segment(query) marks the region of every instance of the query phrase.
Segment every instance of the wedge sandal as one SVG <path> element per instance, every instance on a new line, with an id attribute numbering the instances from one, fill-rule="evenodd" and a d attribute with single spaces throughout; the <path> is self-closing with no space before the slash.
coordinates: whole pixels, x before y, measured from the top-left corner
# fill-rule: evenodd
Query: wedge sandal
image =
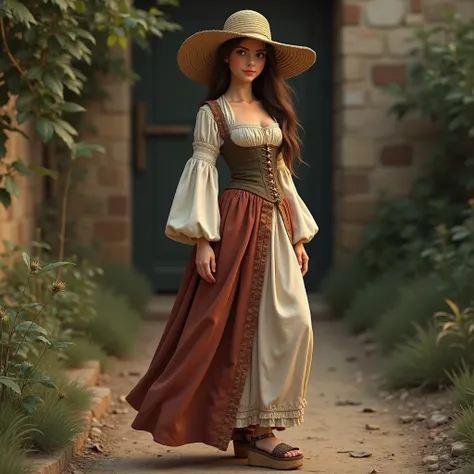
<path id="1" fill-rule="evenodd" d="M 234 455 L 237 458 L 248 458 L 248 448 L 250 445 L 250 441 L 247 437 L 247 435 L 252 435 L 253 431 L 244 429 L 235 429 L 233 432 L 241 438 L 233 439 Z"/>
<path id="2" fill-rule="evenodd" d="M 268 433 L 257 437 L 252 437 L 248 449 L 248 462 L 249 466 L 269 468 L 277 470 L 291 470 L 298 469 L 303 466 L 303 461 L 304 457 L 302 454 L 289 457 L 284 455 L 291 451 L 299 450 L 299 448 L 291 446 L 283 442 L 278 444 L 271 453 L 257 447 L 256 442 L 263 439 L 274 437 L 274 433 Z"/>

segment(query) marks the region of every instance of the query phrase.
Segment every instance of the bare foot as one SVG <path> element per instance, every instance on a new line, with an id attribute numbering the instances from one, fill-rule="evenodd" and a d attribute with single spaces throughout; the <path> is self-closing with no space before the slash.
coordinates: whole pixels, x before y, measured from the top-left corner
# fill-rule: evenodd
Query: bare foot
<path id="1" fill-rule="evenodd" d="M 271 453 L 278 444 L 283 442 L 274 436 L 260 440 L 256 441 L 256 447 L 265 451 Z M 285 454 L 285 457 L 291 457 L 298 456 L 304 454 L 299 450 L 292 450 Z M 253 434 L 254 437 L 257 437 L 263 434 L 271 433 L 271 430 L 262 430 L 256 429 Z"/>

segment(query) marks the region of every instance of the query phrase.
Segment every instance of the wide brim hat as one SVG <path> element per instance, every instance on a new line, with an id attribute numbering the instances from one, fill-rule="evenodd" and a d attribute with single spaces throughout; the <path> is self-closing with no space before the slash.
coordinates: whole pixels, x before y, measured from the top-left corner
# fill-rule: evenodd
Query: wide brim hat
<path id="1" fill-rule="evenodd" d="M 177 58 L 179 67 L 184 74 L 193 81 L 205 84 L 209 83 L 216 55 L 218 49 L 225 41 L 236 38 L 249 38 L 259 40 L 265 43 L 272 45 L 275 51 L 280 76 L 284 79 L 295 77 L 308 69 L 315 63 L 317 55 L 315 51 L 308 47 L 283 43 L 272 40 L 271 30 L 268 20 L 261 14 L 252 10 L 241 10 L 231 15 L 226 21 L 222 30 L 204 30 L 196 33 L 187 38 L 180 47 Z"/>

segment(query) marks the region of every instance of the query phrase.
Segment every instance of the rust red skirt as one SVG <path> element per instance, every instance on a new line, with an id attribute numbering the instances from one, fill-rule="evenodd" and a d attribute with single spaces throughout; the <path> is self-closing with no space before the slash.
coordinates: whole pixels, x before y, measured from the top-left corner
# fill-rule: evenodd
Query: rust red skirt
<path id="1" fill-rule="evenodd" d="M 247 191 L 231 189 L 224 192 L 220 198 L 221 228 L 221 240 L 214 245 L 216 257 L 216 283 L 212 284 L 201 279 L 195 268 L 195 250 L 191 255 L 166 327 L 148 370 L 127 397 L 128 403 L 138 411 L 131 428 L 150 432 L 157 443 L 172 446 L 201 442 L 225 451 L 228 447 L 250 364 L 254 338 L 257 327 L 259 307 L 265 273 L 265 267 L 271 235 L 274 205 Z M 288 203 L 284 201 L 278 205 L 291 239 L 291 223 Z"/>

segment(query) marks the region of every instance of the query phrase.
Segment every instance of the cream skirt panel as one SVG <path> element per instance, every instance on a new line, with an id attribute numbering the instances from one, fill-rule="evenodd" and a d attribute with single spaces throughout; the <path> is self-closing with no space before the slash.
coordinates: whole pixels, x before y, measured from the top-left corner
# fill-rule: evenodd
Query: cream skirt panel
<path id="1" fill-rule="evenodd" d="M 288 237 L 280 212 L 275 206 L 272 234 L 259 310 L 258 328 L 253 347 L 252 360 L 236 420 L 236 429 L 258 424 L 262 426 L 284 428 L 296 426 L 302 422 L 306 400 L 306 393 L 311 365 L 313 345 L 313 336 L 309 304 L 304 283 L 293 247 Z"/>

